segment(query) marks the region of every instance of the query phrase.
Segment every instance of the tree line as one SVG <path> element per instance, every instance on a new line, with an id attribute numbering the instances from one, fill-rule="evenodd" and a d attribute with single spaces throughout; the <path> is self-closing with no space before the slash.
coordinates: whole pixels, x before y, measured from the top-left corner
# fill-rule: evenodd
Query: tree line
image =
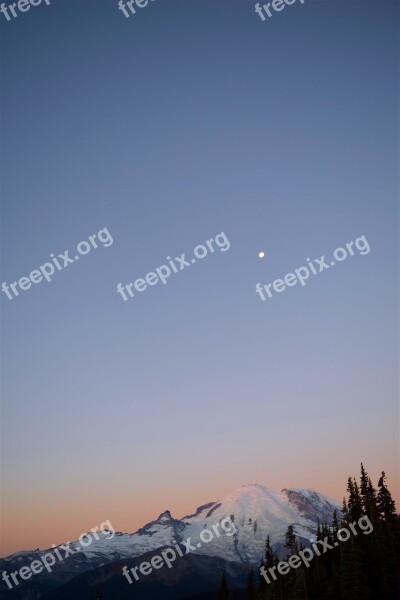
<path id="1" fill-rule="evenodd" d="M 292 568 L 284 575 L 277 573 L 277 566 L 282 561 L 273 550 L 271 538 L 267 537 L 265 551 L 260 567 L 267 571 L 274 567 L 275 578 L 269 577 L 269 583 L 252 569 L 250 569 L 246 591 L 231 593 L 223 573 L 218 596 L 219 600 L 239 599 L 248 600 L 396 600 L 400 598 L 400 517 L 396 512 L 396 506 L 388 487 L 385 472 L 381 473 L 376 490 L 362 463 L 359 482 L 353 477 L 348 477 L 347 488 L 347 498 L 343 499 L 342 513 L 334 512 L 331 523 L 318 524 L 316 540 L 329 544 L 329 550 L 318 555 L 314 555 L 307 568 L 303 562 L 297 568 Z M 286 562 L 306 549 L 296 538 L 294 525 L 289 525 L 285 536 Z M 355 529 L 360 520 L 367 522 L 374 528 L 368 535 L 363 535 L 361 530 L 355 535 Z M 343 529 L 351 531 L 351 535 L 346 537 L 346 541 L 341 541 Z"/>

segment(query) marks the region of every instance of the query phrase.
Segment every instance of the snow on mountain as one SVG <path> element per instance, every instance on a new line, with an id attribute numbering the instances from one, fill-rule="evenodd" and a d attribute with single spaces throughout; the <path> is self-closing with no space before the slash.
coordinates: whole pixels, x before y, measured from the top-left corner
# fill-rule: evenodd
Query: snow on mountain
<path id="1" fill-rule="evenodd" d="M 94 539 L 91 533 L 92 543 L 85 547 L 78 541 L 72 542 L 70 546 L 74 553 L 61 562 L 56 561 L 51 576 L 46 572 L 36 577 L 39 586 L 41 579 L 46 580 L 56 578 L 59 584 L 75 575 L 111 562 L 127 558 L 135 558 L 165 546 L 172 546 L 189 538 L 192 545 L 197 547 L 194 553 L 217 557 L 230 561 L 258 564 L 264 552 L 266 537 L 270 535 L 273 546 L 279 552 L 282 548 L 285 533 L 289 524 L 294 524 L 297 536 L 306 544 L 316 532 L 318 522 L 331 522 L 334 509 L 340 510 L 339 503 L 313 490 L 298 488 L 275 491 L 258 484 L 250 484 L 237 489 L 218 502 L 212 502 L 201 506 L 191 515 L 178 519 L 173 518 L 168 510 L 134 533 L 110 532 L 105 534 L 99 533 L 99 540 Z M 0 560 L 0 571 L 5 570 L 9 572 L 29 564 L 47 552 L 54 552 L 51 548 L 46 550 L 24 551 Z M 229 516 L 234 523 L 235 531 L 231 526 L 229 521 L 225 521 L 227 532 L 219 525 L 220 537 L 216 535 L 212 527 L 222 522 Z M 213 534 L 213 539 L 206 543 L 199 537 L 204 528 Z M 62 547 L 58 547 L 62 556 L 66 555 Z"/>
<path id="2" fill-rule="evenodd" d="M 95 559 L 99 560 L 103 557 L 108 563 L 110 556 L 116 560 L 127 557 L 135 557 L 163 546 L 171 544 L 172 540 L 179 540 L 183 525 L 180 521 L 173 518 L 168 510 L 163 513 L 155 520 L 147 524 L 136 532 L 131 534 L 118 532 L 112 537 L 112 532 L 105 537 L 102 533 L 98 533 L 100 540 L 94 540 L 92 535 L 93 542 L 88 546 L 79 550 L 89 559 Z M 76 550 L 79 546 L 79 542 L 73 542 L 70 547 Z"/>
<path id="3" fill-rule="evenodd" d="M 259 563 L 265 548 L 266 536 L 270 535 L 272 543 L 277 550 L 281 548 L 288 525 L 293 524 L 297 535 L 306 544 L 316 532 L 318 521 L 331 523 L 335 508 L 340 510 L 340 504 L 312 490 L 295 489 L 291 490 L 285 489 L 279 492 L 257 484 L 251 484 L 237 489 L 220 502 L 204 509 L 194 516 L 184 518 L 182 522 L 186 523 L 185 535 L 197 542 L 203 529 L 213 530 L 213 525 L 230 516 L 236 528 L 236 534 L 229 536 L 220 528 L 221 534 L 219 538 L 215 535 L 211 541 L 197 549 L 197 553 L 219 556 L 226 559 L 254 563 Z"/>
<path id="4" fill-rule="evenodd" d="M 298 537 L 306 544 L 316 532 L 318 522 L 331 522 L 334 510 L 340 510 L 339 503 L 313 490 L 297 488 L 275 491 L 257 483 L 240 487 L 219 502 L 209 503 L 198 508 L 194 514 L 180 519 L 174 519 L 169 511 L 165 511 L 155 520 L 147 524 L 133 534 L 117 532 L 112 539 L 106 539 L 102 535 L 89 546 L 80 550 L 88 560 L 93 560 L 97 563 L 127 557 L 136 557 L 164 546 L 183 541 L 190 537 L 192 545 L 196 545 L 196 553 L 212 556 L 218 556 L 227 560 L 258 563 L 264 551 L 267 534 L 275 548 L 280 551 L 288 525 L 293 524 Z M 226 525 L 228 532 L 219 527 L 220 537 L 213 532 L 213 526 L 227 517 L 231 517 L 236 530 L 229 531 L 229 522 Z M 214 538 L 208 543 L 201 542 L 200 535 L 203 529 L 209 529 Z M 75 541 L 71 546 L 76 549 L 79 543 Z"/>

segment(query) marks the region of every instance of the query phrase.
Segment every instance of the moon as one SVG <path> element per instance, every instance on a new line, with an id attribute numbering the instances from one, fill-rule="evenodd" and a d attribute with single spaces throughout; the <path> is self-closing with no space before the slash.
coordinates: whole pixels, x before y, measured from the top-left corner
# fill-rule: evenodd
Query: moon
<path id="1" fill-rule="evenodd" d="M 265 257 L 265 253 L 262 251 L 261 250 L 258 254 L 258 257 L 261 259 Z"/>

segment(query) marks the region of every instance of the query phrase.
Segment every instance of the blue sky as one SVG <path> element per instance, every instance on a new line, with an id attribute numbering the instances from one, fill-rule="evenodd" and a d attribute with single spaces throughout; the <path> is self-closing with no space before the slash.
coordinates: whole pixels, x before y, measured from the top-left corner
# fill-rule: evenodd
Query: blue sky
<path id="1" fill-rule="evenodd" d="M 113 2 L 56 2 L 38 7 L 9 23 L 2 19 L 2 281 L 12 282 L 106 226 L 115 240 L 109 248 L 101 248 L 10 302 L 2 293 L 4 520 L 9 522 L 4 550 L 62 542 L 108 518 L 116 528 L 133 530 L 166 508 L 182 514 L 245 483 L 258 482 L 272 487 L 309 486 L 341 499 L 347 475 L 356 473 L 362 459 L 375 479 L 384 467 L 395 491 L 398 460 L 398 124 L 398 41 L 395 2 L 299 2 L 262 23 L 250 2 L 156 2 L 126 20 Z M 372 250 L 367 256 L 354 256 L 332 269 L 263 303 L 254 291 L 256 282 L 268 283 L 305 263 L 305 257 L 317 258 L 364 234 Z M 224 230 L 232 246 L 228 252 L 219 252 L 125 303 L 116 292 L 116 284 L 132 282 L 165 262 L 165 258 L 186 252 Z"/>

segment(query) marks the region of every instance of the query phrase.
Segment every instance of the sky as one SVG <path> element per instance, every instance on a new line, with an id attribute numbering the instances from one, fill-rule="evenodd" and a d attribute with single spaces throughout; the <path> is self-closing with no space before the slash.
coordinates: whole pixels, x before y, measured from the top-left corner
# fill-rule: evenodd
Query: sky
<path id="1" fill-rule="evenodd" d="M 114 242 L 96 249 L 11 300 L 2 292 L 2 554 L 66 542 L 108 519 L 118 531 L 134 531 L 167 509 L 179 518 L 247 483 L 261 483 L 271 488 L 310 487 L 341 501 L 348 475 L 358 475 L 361 460 L 375 483 L 384 469 L 393 495 L 399 500 L 399 253 L 398 216 L 399 104 L 398 4 L 394 2 L 297 2 L 264 22 L 254 13 L 254 2 L 156 0 L 126 19 L 115 2 L 52 1 L 8 21 L 0 14 L 2 69 L 2 282 L 13 283 L 68 249 L 73 258 L 77 244 L 106 227 Z M 365 235 L 371 252 L 354 256 L 262 302 L 254 286 L 270 283 L 323 254 L 330 260 L 334 249 Z M 117 284 L 126 285 L 167 263 L 167 256 L 193 256 L 193 248 L 223 232 L 231 248 L 213 253 L 126 301 L 117 292 Z"/>

